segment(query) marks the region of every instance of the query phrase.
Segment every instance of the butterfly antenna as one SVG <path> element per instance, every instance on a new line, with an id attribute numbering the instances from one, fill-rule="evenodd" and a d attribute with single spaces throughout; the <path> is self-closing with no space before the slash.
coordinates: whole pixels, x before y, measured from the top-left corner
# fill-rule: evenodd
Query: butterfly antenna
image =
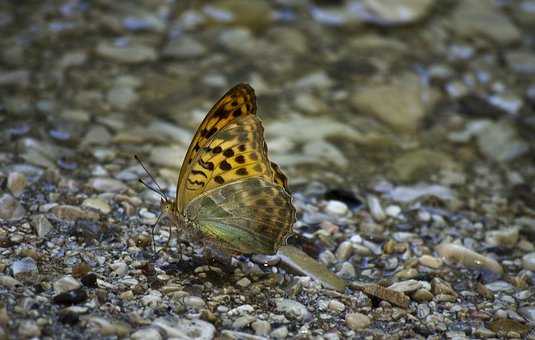
<path id="1" fill-rule="evenodd" d="M 137 155 L 134 155 L 134 157 L 142 167 L 150 178 L 156 187 L 156 188 L 153 187 L 149 185 L 141 179 L 139 179 L 140 184 L 141 183 L 149 189 L 157 193 L 165 199 L 168 200 L 167 196 L 157 182 L 151 173 Z"/>

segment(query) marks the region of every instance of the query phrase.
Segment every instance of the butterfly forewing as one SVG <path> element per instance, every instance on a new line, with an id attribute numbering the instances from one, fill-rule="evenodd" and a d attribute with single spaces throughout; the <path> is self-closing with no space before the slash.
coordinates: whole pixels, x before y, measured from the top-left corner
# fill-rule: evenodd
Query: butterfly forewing
<path id="1" fill-rule="evenodd" d="M 195 134 L 189 147 L 181 167 L 178 183 L 176 199 L 180 206 L 185 206 L 180 200 L 184 187 L 185 176 L 191 169 L 191 165 L 195 156 L 208 142 L 216 133 L 236 118 L 241 116 L 252 115 L 256 114 L 256 103 L 254 91 L 248 84 L 239 84 L 232 88 L 222 97 L 217 102 L 208 113 Z"/>

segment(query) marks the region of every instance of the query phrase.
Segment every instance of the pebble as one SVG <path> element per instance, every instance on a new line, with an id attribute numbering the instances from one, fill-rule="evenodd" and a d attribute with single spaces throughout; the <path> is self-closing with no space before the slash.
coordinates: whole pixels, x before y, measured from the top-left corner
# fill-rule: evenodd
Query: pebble
<path id="1" fill-rule="evenodd" d="M 55 293 L 58 294 L 73 290 L 75 290 L 81 287 L 81 283 L 73 277 L 69 275 L 61 278 L 55 281 L 53 285 Z"/>
<path id="2" fill-rule="evenodd" d="M 157 329 L 150 327 L 149 328 L 145 328 L 138 330 L 129 336 L 133 340 L 144 340 L 148 339 L 153 340 L 161 340 L 163 339 L 160 333 Z"/>
<path id="3" fill-rule="evenodd" d="M 335 254 L 337 259 L 343 261 L 347 260 L 352 255 L 353 251 L 353 246 L 351 242 L 349 241 L 343 241 L 338 247 Z"/>
<path id="4" fill-rule="evenodd" d="M 246 327 L 254 321 L 256 320 L 256 317 L 249 315 L 244 315 L 239 317 L 233 322 L 232 327 L 232 328 L 237 329 L 245 328 Z"/>
<path id="5" fill-rule="evenodd" d="M 177 38 L 170 40 L 167 45 L 163 48 L 162 55 L 165 57 L 181 59 L 197 58 L 203 56 L 207 51 L 206 47 L 197 40 L 190 36 L 186 35 L 182 35 Z"/>
<path id="6" fill-rule="evenodd" d="M 477 143 L 481 152 L 490 159 L 499 162 L 503 162 L 510 161 L 523 155 L 529 151 L 529 145 L 521 139 L 519 137 L 515 126 L 509 122 L 503 121 L 499 121 L 497 122 L 490 122 L 477 133 Z"/>
<path id="7" fill-rule="evenodd" d="M 5 287 L 9 289 L 14 289 L 20 287 L 22 287 L 22 283 L 19 281 L 10 276 L 6 275 L 1 275 L 0 273 L 0 286 Z"/>
<path id="8" fill-rule="evenodd" d="M 422 287 L 422 285 L 419 281 L 411 279 L 406 281 L 396 282 L 387 288 L 398 292 L 405 293 L 413 292 L 417 290 Z"/>
<path id="9" fill-rule="evenodd" d="M 24 258 L 16 261 L 12 263 L 11 267 L 13 275 L 17 280 L 26 281 L 31 281 L 35 279 L 39 273 L 38 269 L 37 264 L 33 258 L 29 257 Z"/>
<path id="10" fill-rule="evenodd" d="M 364 329 L 371 325 L 371 319 L 366 315 L 361 313 L 355 312 L 351 313 L 347 313 L 346 316 L 345 321 L 347 326 L 351 329 L 355 331 L 359 330 Z"/>
<path id="11" fill-rule="evenodd" d="M 185 306 L 186 306 L 190 308 L 197 309 L 201 309 L 206 307 L 206 303 L 205 302 L 201 297 L 193 296 L 187 296 L 183 299 Z"/>
<path id="12" fill-rule="evenodd" d="M 32 225 L 37 234 L 37 236 L 41 239 L 45 238 L 49 233 L 49 232 L 53 230 L 53 227 L 49 220 L 47 219 L 45 215 L 36 215 L 32 216 Z"/>
<path id="13" fill-rule="evenodd" d="M 271 330 L 271 324 L 268 322 L 264 320 L 257 320 L 251 323 L 251 328 L 256 332 L 254 333 L 258 336 L 267 336 Z"/>
<path id="14" fill-rule="evenodd" d="M 514 291 L 514 286 L 511 284 L 507 282 L 503 281 L 494 281 L 496 282 L 489 283 L 484 286 L 493 292 L 498 292 L 502 291 L 506 292 L 510 292 Z"/>
<path id="15" fill-rule="evenodd" d="M 343 303 L 337 300 L 330 300 L 327 305 L 327 308 L 331 311 L 335 312 L 336 313 L 340 313 L 344 311 L 346 307 L 345 306 Z"/>
<path id="16" fill-rule="evenodd" d="M 19 220 L 25 216 L 26 212 L 24 208 L 14 197 L 7 193 L 0 196 L 0 219 L 13 220 Z"/>
<path id="17" fill-rule="evenodd" d="M 169 338 L 190 339 L 192 334 L 194 334 L 196 340 L 212 340 L 215 335 L 215 327 L 210 323 L 202 320 L 196 319 L 191 320 L 183 318 L 178 319 L 175 323 L 162 318 L 158 318 L 152 324 L 152 326 L 161 329 Z"/>
<path id="18" fill-rule="evenodd" d="M 102 42 L 97 45 L 96 50 L 97 55 L 104 58 L 121 63 L 130 64 L 135 64 L 154 61 L 157 59 L 157 55 L 156 50 L 152 47 L 137 44 L 133 44 L 124 46 L 120 46 L 103 42 Z"/>
<path id="19" fill-rule="evenodd" d="M 348 212 L 349 210 L 346 204 L 342 202 L 334 200 L 332 200 L 327 203 L 325 210 L 328 214 L 336 216 L 345 216 Z"/>
<path id="20" fill-rule="evenodd" d="M 118 180 L 110 178 L 102 178 L 94 178 L 89 181 L 89 186 L 97 191 L 102 192 L 106 192 L 119 193 L 124 191 L 128 188 L 124 183 Z"/>
<path id="21" fill-rule="evenodd" d="M 88 296 L 87 292 L 82 288 L 79 289 L 67 291 L 54 296 L 53 298 L 53 302 L 57 304 L 68 305 L 72 305 L 77 304 L 83 302 L 87 300 Z"/>
<path id="22" fill-rule="evenodd" d="M 41 330 L 40 328 L 34 320 L 22 320 L 20 323 L 18 330 L 18 335 L 22 338 L 28 339 L 38 337 L 41 335 Z"/>
<path id="23" fill-rule="evenodd" d="M 50 212 L 54 214 L 58 219 L 66 221 L 91 220 L 95 221 L 99 219 L 99 215 L 97 212 L 84 210 L 79 207 L 70 205 L 59 205 L 51 208 Z"/>
<path id="24" fill-rule="evenodd" d="M 349 262 L 343 262 L 341 268 L 337 273 L 337 276 L 344 279 L 349 280 L 353 279 L 356 275 L 356 271 L 353 265 Z"/>
<path id="25" fill-rule="evenodd" d="M 400 131 L 413 131 L 418 128 L 426 113 L 426 108 L 422 100 L 421 86 L 419 78 L 413 74 L 406 74 L 388 84 L 372 85 L 356 89 L 353 94 L 350 100 L 356 110 L 376 117 L 388 125 Z"/>
<path id="26" fill-rule="evenodd" d="M 513 227 L 500 230 L 495 230 L 487 232 L 485 236 L 485 242 L 492 246 L 496 246 L 500 247 L 511 248 L 515 247 L 518 242 L 519 238 L 519 229 L 516 227 Z"/>
<path id="27" fill-rule="evenodd" d="M 413 293 L 412 297 L 415 301 L 420 302 L 428 302 L 432 300 L 433 299 L 433 295 L 429 290 L 425 289 L 418 289 L 417 291 Z"/>
<path id="28" fill-rule="evenodd" d="M 236 282 L 237 286 L 244 288 L 248 287 L 251 283 L 251 281 L 246 277 L 243 278 Z"/>
<path id="29" fill-rule="evenodd" d="M 124 276 L 128 271 L 128 265 L 123 261 L 118 261 L 111 264 L 110 265 L 110 269 L 112 269 L 114 276 L 119 277 Z"/>
<path id="30" fill-rule="evenodd" d="M 370 212 L 374 219 L 379 222 L 384 220 L 386 217 L 385 211 L 383 209 L 379 200 L 376 196 L 370 195 L 367 197 L 367 201 Z"/>
<path id="31" fill-rule="evenodd" d="M 104 214 L 109 214 L 111 211 L 111 206 L 105 201 L 97 197 L 92 197 L 94 198 L 87 198 L 82 204 L 83 207 L 86 207 L 94 209 Z"/>
<path id="32" fill-rule="evenodd" d="M 391 217 L 398 217 L 402 211 L 400 206 L 395 205 L 390 205 L 386 207 L 385 210 L 386 215 L 390 216 Z"/>
<path id="33" fill-rule="evenodd" d="M 270 337 L 276 339 L 283 339 L 287 337 L 289 332 L 286 326 L 282 326 L 275 329 L 271 332 Z"/>
<path id="34" fill-rule="evenodd" d="M 422 255 L 418 260 L 421 265 L 431 268 L 436 269 L 440 268 L 443 264 L 443 261 L 439 258 L 428 255 Z"/>
<path id="35" fill-rule="evenodd" d="M 101 336 L 113 336 L 119 338 L 125 337 L 129 334 L 130 330 L 129 326 L 122 322 L 112 322 L 105 319 L 101 317 L 90 317 L 87 321 L 90 331 L 94 332 L 98 332 Z"/>
<path id="36" fill-rule="evenodd" d="M 522 258 L 522 264 L 524 268 L 524 269 L 528 270 L 533 271 L 535 272 L 535 252 L 534 252 L 526 254 Z"/>
<path id="37" fill-rule="evenodd" d="M 477 253 L 463 246 L 451 243 L 444 243 L 435 247 L 436 252 L 447 261 L 451 262 L 460 263 L 469 268 L 477 270 L 488 270 L 500 275 L 503 273 L 503 267 L 495 260 Z"/>
<path id="38" fill-rule="evenodd" d="M 530 323 L 534 323 L 535 321 L 535 306 L 527 306 L 523 307 L 520 307 L 518 310 L 519 314 L 520 314 L 527 319 Z"/>
<path id="39" fill-rule="evenodd" d="M 82 140 L 81 143 L 82 146 L 101 145 L 106 145 L 110 143 L 112 138 L 110 133 L 104 126 L 98 125 L 90 128 Z"/>
<path id="40" fill-rule="evenodd" d="M 289 317 L 294 318 L 298 320 L 309 320 L 312 316 L 306 307 L 302 304 L 294 300 L 281 298 L 277 298 L 279 299 L 275 299 L 276 306 L 276 310 L 284 313 Z"/>
<path id="41" fill-rule="evenodd" d="M 12 172 L 8 174 L 7 187 L 13 195 L 13 196 L 18 197 L 20 196 L 28 184 L 28 181 L 26 177 L 23 173 L 16 172 Z"/>
<path id="42" fill-rule="evenodd" d="M 362 10 L 360 13 L 360 17 L 365 21 L 379 25 L 386 26 L 410 24 L 421 20 L 429 14 L 432 7 L 435 2 L 434 0 L 404 0 L 392 2 L 388 0 L 364 0 Z"/>

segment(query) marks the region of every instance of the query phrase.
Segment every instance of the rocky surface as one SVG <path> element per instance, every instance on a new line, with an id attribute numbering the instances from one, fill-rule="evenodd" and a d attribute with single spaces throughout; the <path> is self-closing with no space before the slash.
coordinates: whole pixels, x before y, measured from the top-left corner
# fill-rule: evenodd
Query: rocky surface
<path id="1" fill-rule="evenodd" d="M 453 0 L 405 0 L 394 3 L 382 0 L 302 1 L 146 1 L 60 1 L 0 2 L 0 325 L 0 339 L 25 338 L 240 339 L 389 337 L 406 338 L 535 338 L 535 185 L 535 98 L 533 32 L 535 28 L 535 1 Z M 145 173 L 132 156 L 141 155 L 167 194 L 174 197 L 179 167 L 195 129 L 216 99 L 237 82 L 248 82 L 255 88 L 271 156 L 287 173 L 299 218 L 291 242 L 348 283 L 341 291 L 332 290 L 305 276 L 276 256 L 242 256 L 225 265 L 207 260 L 198 245 L 178 242 L 166 222 L 153 231 L 157 250 L 152 249 L 153 227 L 159 213 L 159 197 L 136 182 Z"/>

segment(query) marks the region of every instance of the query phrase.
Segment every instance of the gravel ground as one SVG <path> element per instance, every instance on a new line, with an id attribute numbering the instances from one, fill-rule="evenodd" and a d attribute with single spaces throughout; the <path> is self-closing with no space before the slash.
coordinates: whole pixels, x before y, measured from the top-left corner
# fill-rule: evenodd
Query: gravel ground
<path id="1" fill-rule="evenodd" d="M 125 338 L 139 339 L 386 338 L 535 338 L 535 100 L 535 1 L 451 0 L 387 1 L 383 0 L 185 1 L 142 0 L 125 2 L 69 0 L 33 2 L 0 1 L 0 340 L 24 338 L 62 339 Z M 159 213 L 159 197 L 136 182 L 145 173 L 132 156 L 141 155 L 169 195 L 174 196 L 179 167 L 197 125 L 218 97 L 237 82 L 249 82 L 255 89 L 271 155 L 288 176 L 298 219 L 290 242 L 348 282 L 342 291 L 331 290 L 281 261 L 281 256 L 241 256 L 224 265 L 206 259 L 200 246 L 171 239 L 166 222 L 154 231 L 158 252 L 152 248 L 151 228 Z"/>

